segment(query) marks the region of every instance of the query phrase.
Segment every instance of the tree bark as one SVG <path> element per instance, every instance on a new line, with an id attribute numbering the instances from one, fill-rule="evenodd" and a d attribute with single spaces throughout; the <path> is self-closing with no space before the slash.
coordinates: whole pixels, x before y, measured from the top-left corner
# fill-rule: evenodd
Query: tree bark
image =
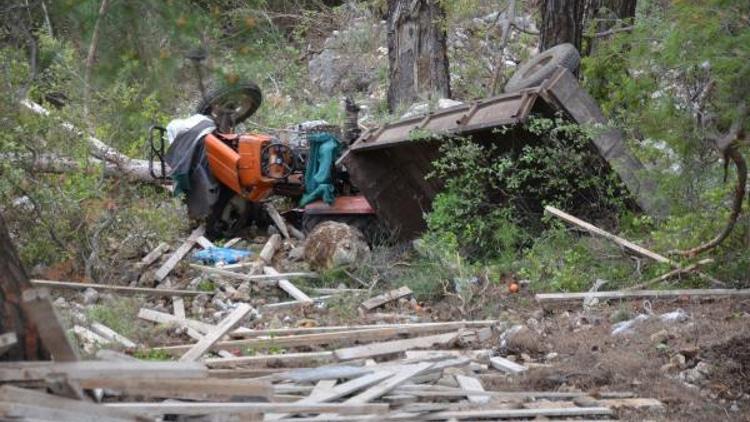
<path id="1" fill-rule="evenodd" d="M 540 51 L 543 51 L 556 45 L 564 43 L 568 43 L 573 44 L 580 52 L 582 43 L 582 38 L 584 27 L 584 13 L 586 6 L 586 0 L 543 0 L 541 7 L 542 21 L 540 29 Z"/>
<path id="2" fill-rule="evenodd" d="M 442 98 L 450 98 L 449 68 L 447 55 L 445 23 L 445 13 L 438 0 L 389 0 L 387 27 L 389 74 L 388 103 L 390 111 L 395 111 L 400 105 L 412 103 L 419 99 Z"/>

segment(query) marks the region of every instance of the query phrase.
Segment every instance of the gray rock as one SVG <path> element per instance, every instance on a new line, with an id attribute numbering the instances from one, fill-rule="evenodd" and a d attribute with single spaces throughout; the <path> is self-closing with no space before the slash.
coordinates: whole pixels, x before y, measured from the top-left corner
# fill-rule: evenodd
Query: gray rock
<path id="1" fill-rule="evenodd" d="M 85 289 L 82 294 L 84 304 L 89 305 L 95 304 L 99 299 L 99 294 L 95 289 L 88 287 L 90 288 Z"/>

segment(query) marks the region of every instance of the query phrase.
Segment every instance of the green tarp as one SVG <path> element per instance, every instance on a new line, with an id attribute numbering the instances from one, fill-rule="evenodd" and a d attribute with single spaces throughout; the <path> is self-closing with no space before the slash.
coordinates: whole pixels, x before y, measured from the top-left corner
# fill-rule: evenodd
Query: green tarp
<path id="1" fill-rule="evenodd" d="M 320 133 L 315 133 L 308 136 L 309 150 L 308 161 L 304 178 L 305 193 L 300 201 L 300 206 L 304 206 L 318 199 L 322 199 L 326 203 L 331 204 L 335 198 L 332 173 L 334 163 L 341 151 L 341 144 L 332 134 L 325 132 Z"/>

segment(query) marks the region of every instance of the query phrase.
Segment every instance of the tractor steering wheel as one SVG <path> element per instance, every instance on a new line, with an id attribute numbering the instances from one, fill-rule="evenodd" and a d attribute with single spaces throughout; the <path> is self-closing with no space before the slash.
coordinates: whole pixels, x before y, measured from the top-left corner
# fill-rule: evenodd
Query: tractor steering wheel
<path id="1" fill-rule="evenodd" d="M 280 143 L 270 143 L 261 150 L 261 169 L 263 176 L 275 179 L 284 179 L 291 175 L 294 169 L 293 164 L 293 151 L 288 145 Z"/>

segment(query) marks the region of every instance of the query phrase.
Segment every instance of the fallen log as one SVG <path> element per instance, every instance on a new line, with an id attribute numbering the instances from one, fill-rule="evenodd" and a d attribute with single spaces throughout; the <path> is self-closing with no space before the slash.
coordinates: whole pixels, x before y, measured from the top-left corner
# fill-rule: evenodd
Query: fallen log
<path id="1" fill-rule="evenodd" d="M 156 183 L 150 173 L 148 160 L 135 160 L 120 152 L 95 137 L 87 135 L 71 123 L 62 121 L 60 127 L 77 136 L 84 138 L 88 144 L 91 155 L 106 162 L 114 163 L 119 170 L 119 173 L 126 177 L 133 177 L 141 181 Z M 40 105 L 30 100 L 26 99 L 21 101 L 21 105 L 36 114 L 44 116 L 50 116 L 50 112 Z M 158 176 L 162 176 L 160 166 L 154 166 L 154 171 Z M 166 169 L 168 174 L 170 169 Z"/>

